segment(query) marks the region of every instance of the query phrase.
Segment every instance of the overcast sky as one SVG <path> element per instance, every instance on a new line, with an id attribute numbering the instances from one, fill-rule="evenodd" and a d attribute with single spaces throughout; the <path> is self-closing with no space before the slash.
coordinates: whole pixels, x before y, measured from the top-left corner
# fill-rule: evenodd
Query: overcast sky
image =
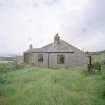
<path id="1" fill-rule="evenodd" d="M 5 54 L 9 53 L 14 54 L 20 54 L 27 49 L 28 49 L 29 44 L 32 43 L 34 47 L 40 47 L 49 43 L 53 41 L 53 38 L 56 33 L 59 33 L 60 37 L 64 40 L 77 47 L 81 49 L 85 48 L 83 49 L 90 51 L 105 50 L 105 0 L 0 0 L 0 54 Z"/>

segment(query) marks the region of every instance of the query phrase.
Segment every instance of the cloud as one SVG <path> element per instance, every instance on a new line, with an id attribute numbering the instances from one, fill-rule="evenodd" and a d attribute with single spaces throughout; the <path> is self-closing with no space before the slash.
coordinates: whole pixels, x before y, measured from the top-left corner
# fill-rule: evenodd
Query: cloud
<path id="1" fill-rule="evenodd" d="M 104 34 L 105 34 L 104 28 L 105 26 L 105 15 L 104 11 L 105 7 L 104 8 L 105 1 L 101 0 L 101 1 L 96 0 L 90 1 L 90 0 L 82 6 L 82 10 L 80 10 L 78 9 L 73 12 L 73 11 L 69 13 L 66 14 L 68 15 L 63 18 L 63 22 L 61 19 L 62 25 L 62 30 L 63 30 L 65 35 L 67 35 L 67 40 L 75 45 L 75 43 L 78 47 L 87 49 L 93 51 L 91 50 L 97 51 L 95 50 L 100 50 L 105 49 L 105 47 L 103 46 L 105 38 Z M 98 38 L 101 36 L 103 36 L 103 38 Z M 96 39 L 98 40 L 96 44 Z M 94 43 L 94 47 L 92 46 Z"/>
<path id="2" fill-rule="evenodd" d="M 46 0 L 45 3 L 46 5 L 50 7 L 60 3 L 60 0 Z"/>
<path id="3" fill-rule="evenodd" d="M 105 6 L 105 1 L 103 0 L 0 0 L 0 53 L 4 53 L 7 52 L 7 48 L 9 53 L 21 53 L 28 48 L 29 43 L 31 43 L 36 47 L 40 47 L 53 41 L 53 36 L 54 38 L 55 33 L 59 32 L 62 38 L 68 42 L 80 48 L 81 49 L 85 48 L 86 50 L 93 51 L 105 49 L 104 44 L 105 39 L 104 35 L 105 33 L 104 29 L 105 25 L 105 15 L 104 11 L 105 9 L 104 4 Z"/>

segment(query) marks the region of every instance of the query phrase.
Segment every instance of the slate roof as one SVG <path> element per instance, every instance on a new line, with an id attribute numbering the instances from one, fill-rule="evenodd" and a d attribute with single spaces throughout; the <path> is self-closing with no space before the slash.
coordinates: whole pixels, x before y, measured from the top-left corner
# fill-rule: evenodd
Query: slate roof
<path id="1" fill-rule="evenodd" d="M 58 43 L 55 47 L 54 44 L 55 43 L 52 43 L 40 48 L 36 48 L 30 49 L 25 52 L 29 52 L 27 53 L 32 52 L 32 53 L 37 52 L 35 53 L 40 52 L 38 53 L 42 52 L 40 53 L 49 52 L 55 53 L 54 52 L 56 53 L 59 52 L 63 53 L 61 52 L 63 52 L 67 53 L 65 52 L 70 53 L 79 52 L 83 52 L 81 50 L 75 47 L 60 39 L 59 44 Z"/>

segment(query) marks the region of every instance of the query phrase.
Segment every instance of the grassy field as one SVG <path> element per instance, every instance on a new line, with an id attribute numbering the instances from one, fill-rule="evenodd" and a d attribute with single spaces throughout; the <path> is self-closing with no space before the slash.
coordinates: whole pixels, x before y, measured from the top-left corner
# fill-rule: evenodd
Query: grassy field
<path id="1" fill-rule="evenodd" d="M 103 67 L 102 73 L 93 74 L 89 74 L 78 68 L 66 69 L 57 69 L 37 68 L 27 66 L 21 69 L 11 70 L 10 70 L 6 72 L 0 73 L 0 105 L 105 105 L 105 73 L 104 71 L 105 67 Z M 12 67 L 11 67 L 12 69 L 14 68 Z"/>

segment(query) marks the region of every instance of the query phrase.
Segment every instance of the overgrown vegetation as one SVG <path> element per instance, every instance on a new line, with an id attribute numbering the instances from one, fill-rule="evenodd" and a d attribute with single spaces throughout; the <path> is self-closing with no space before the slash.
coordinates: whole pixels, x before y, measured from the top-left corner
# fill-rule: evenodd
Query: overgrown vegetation
<path id="1" fill-rule="evenodd" d="M 19 62 L 17 64 L 17 62 L 6 64 L 0 64 L 0 105 L 105 105 L 105 65 L 102 65 L 99 60 L 94 60 L 94 62 L 92 62 L 92 66 L 94 70 L 100 70 L 100 66 L 101 68 L 101 72 L 95 72 L 91 74 L 78 68 L 62 69 L 55 69 L 41 68 L 37 68 L 29 66 Z M 94 56 L 98 55 L 99 57 L 99 54 L 97 54 Z"/>
<path id="2" fill-rule="evenodd" d="M 19 63 L 15 61 L 16 62 L 10 63 L 6 63 L 0 64 L 0 74 L 3 73 L 4 73 L 8 72 L 12 70 L 16 70 L 21 69 L 25 67 L 25 64 L 23 63 Z"/>
<path id="3" fill-rule="evenodd" d="M 99 74 L 97 73 L 93 75 L 90 75 L 86 72 L 78 68 L 64 69 L 56 69 L 40 68 L 36 68 L 28 66 L 21 66 L 17 64 L 5 64 L 5 72 L 3 71 L 4 72 L 0 74 L 0 105 L 105 105 L 105 80 L 105 76 L 104 72 L 105 67 L 103 65 L 102 68 L 102 74 Z M 7 69 L 8 66 L 10 66 L 9 68 L 10 70 Z"/>
<path id="4" fill-rule="evenodd" d="M 97 62 L 93 63 L 92 67 L 93 71 L 97 71 L 101 72 L 101 63 L 100 62 Z"/>

